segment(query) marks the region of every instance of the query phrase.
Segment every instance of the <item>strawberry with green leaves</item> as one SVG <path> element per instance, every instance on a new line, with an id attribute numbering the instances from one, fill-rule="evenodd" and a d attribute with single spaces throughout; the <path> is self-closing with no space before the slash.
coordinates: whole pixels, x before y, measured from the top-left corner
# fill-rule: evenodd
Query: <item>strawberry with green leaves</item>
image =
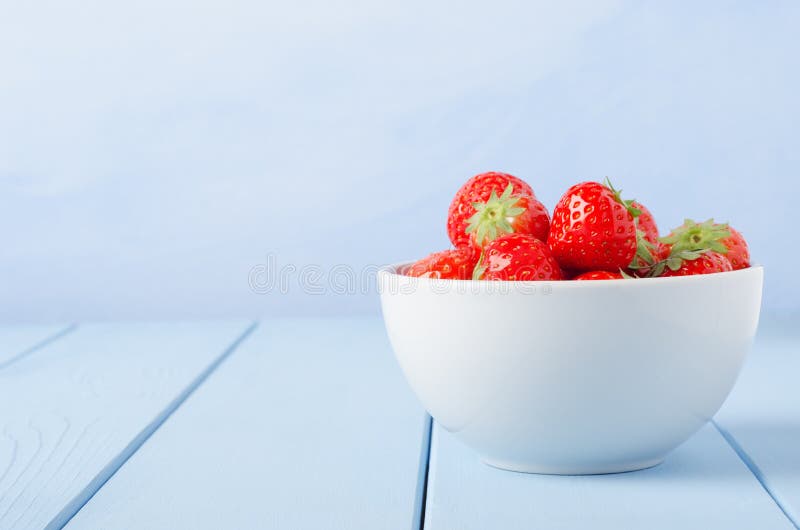
<path id="1" fill-rule="evenodd" d="M 550 220 L 548 211 L 536 198 L 529 185 L 515 176 L 497 172 L 489 172 L 477 175 L 468 180 L 457 192 L 449 208 L 447 224 L 448 234 L 452 243 L 458 248 L 470 246 L 479 250 L 502 234 L 511 233 L 531 234 L 544 242 L 548 233 Z"/>
<path id="2" fill-rule="evenodd" d="M 488 244 L 484 249 L 484 257 L 481 263 L 475 270 L 474 279 L 510 281 L 532 281 L 563 280 L 563 274 L 558 264 L 547 245 L 535 237 L 528 234 L 507 234 L 499 237 Z"/>
<path id="3" fill-rule="evenodd" d="M 636 253 L 630 265 L 628 266 L 626 274 L 634 276 L 644 276 L 659 258 L 659 232 L 654 217 L 646 207 L 637 201 L 631 201 L 631 204 L 639 213 L 635 220 L 636 224 L 637 244 L 637 248 Z"/>
<path id="4" fill-rule="evenodd" d="M 462 249 L 452 249 L 434 253 L 414 263 L 406 269 L 405 274 L 409 276 L 442 279 L 457 279 L 466 280 L 471 278 L 478 259 L 477 253 L 472 248 L 466 248 Z"/>
<path id="5" fill-rule="evenodd" d="M 644 205 L 637 201 L 631 201 L 631 205 L 640 212 L 636 219 L 637 227 L 642 233 L 644 239 L 653 245 L 657 245 L 659 241 L 659 231 L 654 218 L 650 211 Z"/>
<path id="6" fill-rule="evenodd" d="M 704 274 L 734 270 L 731 260 L 732 256 L 736 261 L 736 268 L 743 268 L 749 266 L 749 255 L 746 244 L 740 233 L 731 229 L 726 223 L 715 223 L 712 218 L 700 224 L 687 218 L 683 224 L 672 231 L 668 236 L 661 238 L 659 250 L 661 260 L 654 264 L 647 276 L 681 276 L 699 274 Z"/>
<path id="7" fill-rule="evenodd" d="M 717 223 L 710 219 L 702 223 L 698 223 L 690 219 L 685 219 L 682 225 L 672 230 L 668 236 L 661 238 L 660 242 L 667 246 L 671 251 L 689 250 L 693 251 L 712 250 L 722 253 L 727 253 L 728 249 L 724 244 L 724 240 L 732 236 L 731 232 L 727 224 Z"/>
<path id="8" fill-rule="evenodd" d="M 628 268 L 639 253 L 650 255 L 637 230 L 636 219 L 642 212 L 629 200 L 623 200 L 607 179 L 605 184 L 594 182 L 583 182 L 570 187 L 555 207 L 547 242 L 557 260 L 563 267 L 576 271 L 608 270 L 613 271 Z"/>

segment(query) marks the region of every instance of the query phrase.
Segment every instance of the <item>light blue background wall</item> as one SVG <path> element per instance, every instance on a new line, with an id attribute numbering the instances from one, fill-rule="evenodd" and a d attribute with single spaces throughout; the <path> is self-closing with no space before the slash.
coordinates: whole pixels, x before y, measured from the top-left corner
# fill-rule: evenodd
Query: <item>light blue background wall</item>
<path id="1" fill-rule="evenodd" d="M 749 238 L 754 258 L 767 266 L 766 306 L 774 311 L 799 308 L 797 229 L 793 220 L 799 189 L 800 2 L 479 2 L 457 8 L 418 2 L 193 2 L 5 2 L 0 5 L 0 223 L 2 236 L 0 321 L 197 317 L 270 313 L 337 313 L 376 311 L 375 295 L 310 295 L 292 283 L 287 293 L 254 294 L 248 284 L 248 272 L 273 253 L 278 264 L 363 265 L 417 257 L 448 245 L 443 222 L 451 195 L 464 179 L 484 169 L 504 170 L 526 178 L 549 208 L 571 182 L 611 175 L 626 192 L 648 204 L 663 229 L 677 224 L 686 216 L 729 220 Z"/>

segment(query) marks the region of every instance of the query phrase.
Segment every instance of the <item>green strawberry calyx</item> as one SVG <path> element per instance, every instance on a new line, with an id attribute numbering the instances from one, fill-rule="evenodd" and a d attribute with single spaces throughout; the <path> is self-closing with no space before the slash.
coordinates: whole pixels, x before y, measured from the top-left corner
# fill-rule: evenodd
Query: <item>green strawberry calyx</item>
<path id="1" fill-rule="evenodd" d="M 612 184 L 609 178 L 605 177 L 603 184 L 613 195 L 616 201 L 623 205 L 626 209 L 631 215 L 634 219 L 638 218 L 642 214 L 641 210 L 634 205 L 635 201 L 634 199 L 628 200 L 622 199 L 621 194 L 622 190 L 617 190 Z"/>
<path id="2" fill-rule="evenodd" d="M 487 240 L 492 241 L 502 234 L 515 232 L 509 221 L 527 211 L 526 209 L 516 205 L 521 197 L 513 195 L 513 185 L 509 184 L 498 198 L 494 189 L 486 203 L 476 202 L 472 204 L 476 211 L 468 220 L 468 225 L 466 229 L 467 234 L 474 233 L 476 243 L 482 247 Z"/>
<path id="3" fill-rule="evenodd" d="M 650 269 L 655 263 L 656 245 L 647 240 L 643 231 L 637 228 L 636 231 L 636 244 L 637 242 L 636 252 L 629 266 L 629 268 L 635 271 L 643 269 Z"/>
<path id="4" fill-rule="evenodd" d="M 698 223 L 690 219 L 685 219 L 684 224 L 675 229 L 667 236 L 660 238 L 660 242 L 671 246 L 670 253 L 666 258 L 654 264 L 647 274 L 648 277 L 659 277 L 667 267 L 673 271 L 679 270 L 685 261 L 694 260 L 709 252 L 717 252 L 725 255 L 729 249 L 721 242 L 732 235 L 727 223 L 715 223 L 712 218 L 702 223 Z"/>
<path id="5" fill-rule="evenodd" d="M 649 277 L 656 277 L 661 276 L 666 268 L 668 268 L 673 271 L 680 269 L 684 262 L 700 258 L 702 255 L 712 251 L 709 249 L 697 250 L 693 251 L 689 250 L 683 250 L 676 252 L 673 250 L 667 258 L 655 263 L 645 276 Z"/>
<path id="6" fill-rule="evenodd" d="M 732 235 L 727 223 L 715 223 L 712 218 L 702 223 L 698 223 L 690 219 L 685 219 L 683 225 L 675 229 L 667 236 L 660 238 L 661 242 L 672 246 L 673 252 L 679 252 L 685 250 L 693 251 L 712 250 L 724 254 L 729 251 L 722 241 Z"/>

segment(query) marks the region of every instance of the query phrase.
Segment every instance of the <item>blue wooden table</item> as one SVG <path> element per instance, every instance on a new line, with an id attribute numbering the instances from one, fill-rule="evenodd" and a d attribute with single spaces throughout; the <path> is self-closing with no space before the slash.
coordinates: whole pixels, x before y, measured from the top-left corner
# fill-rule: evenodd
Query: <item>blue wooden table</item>
<path id="1" fill-rule="evenodd" d="M 474 453 L 430 421 L 406 385 L 393 358 L 381 321 L 376 318 L 276 320 L 256 322 L 152 323 L 0 328 L 0 528 L 139 529 L 253 529 L 545 529 L 602 528 L 793 529 L 800 523 L 800 335 L 796 320 L 764 319 L 755 346 L 735 390 L 713 422 L 680 447 L 659 467 L 634 473 L 585 477 L 537 476 L 500 471 L 483 465 Z"/>

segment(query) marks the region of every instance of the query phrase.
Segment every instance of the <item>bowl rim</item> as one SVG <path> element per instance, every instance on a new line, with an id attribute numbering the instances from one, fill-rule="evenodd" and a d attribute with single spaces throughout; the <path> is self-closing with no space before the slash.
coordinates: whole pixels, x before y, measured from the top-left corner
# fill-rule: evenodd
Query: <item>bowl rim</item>
<path id="1" fill-rule="evenodd" d="M 670 283 L 687 283 L 707 281 L 711 278 L 732 277 L 745 277 L 751 275 L 763 275 L 763 266 L 759 264 L 737 270 L 697 275 L 647 278 L 594 280 L 588 281 L 560 280 L 476 280 L 446 279 L 408 276 L 397 271 L 412 264 L 417 260 L 410 260 L 386 265 L 379 267 L 377 273 L 377 278 L 386 277 L 391 278 L 395 281 L 408 281 L 419 282 L 423 285 L 427 284 L 440 286 L 449 285 L 496 286 L 500 284 L 521 286 L 552 285 L 557 285 L 561 288 L 574 288 L 585 289 L 595 287 L 605 287 L 611 285 L 628 288 L 635 285 L 644 286 Z"/>

